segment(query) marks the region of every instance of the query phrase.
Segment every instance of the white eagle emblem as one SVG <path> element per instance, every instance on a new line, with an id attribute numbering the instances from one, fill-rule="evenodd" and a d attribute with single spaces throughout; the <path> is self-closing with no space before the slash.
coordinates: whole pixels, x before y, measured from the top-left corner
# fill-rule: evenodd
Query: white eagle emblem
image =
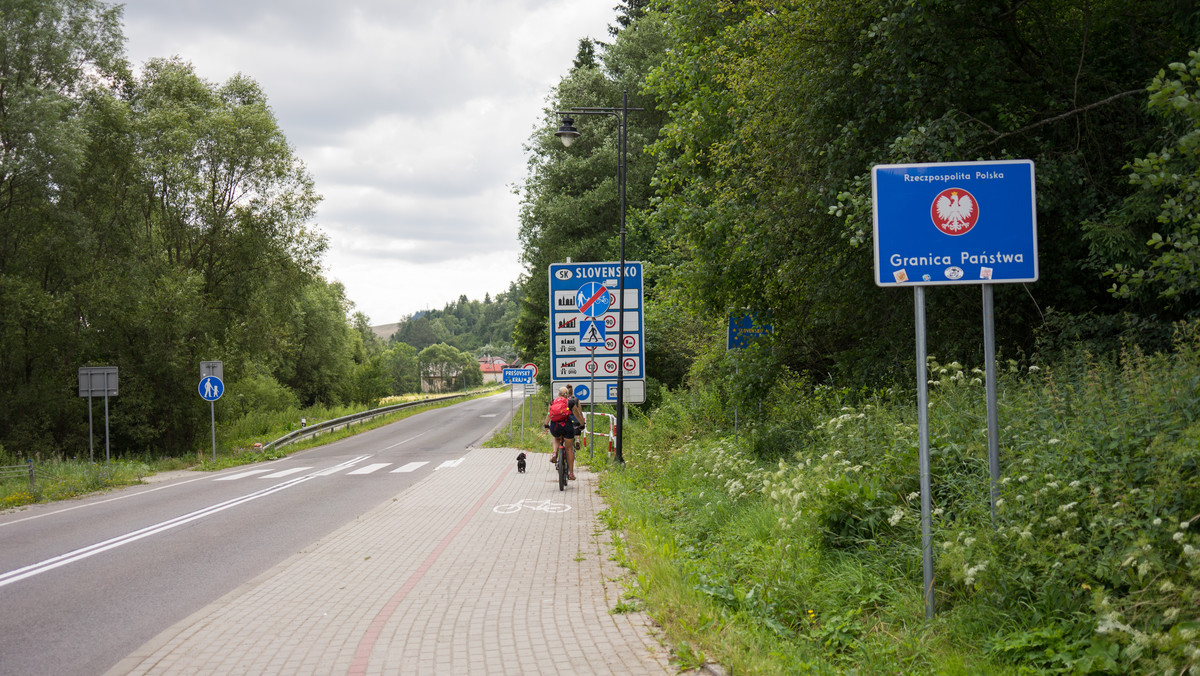
<path id="1" fill-rule="evenodd" d="M 934 224 L 944 233 L 950 235 L 961 235 L 973 228 L 977 220 L 978 215 L 975 201 L 970 193 L 960 188 L 950 188 L 940 193 L 934 200 L 933 210 Z"/>

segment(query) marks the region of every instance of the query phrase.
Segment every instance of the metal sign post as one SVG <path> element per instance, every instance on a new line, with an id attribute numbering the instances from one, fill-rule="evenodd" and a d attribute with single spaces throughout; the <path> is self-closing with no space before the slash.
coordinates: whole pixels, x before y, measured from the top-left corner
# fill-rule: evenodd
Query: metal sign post
<path id="1" fill-rule="evenodd" d="M 728 318 L 727 351 L 741 350 L 749 348 L 751 344 L 764 337 L 773 335 L 774 329 L 773 324 L 758 323 L 756 315 L 744 312 L 737 315 L 731 313 Z M 735 403 L 734 417 L 735 445 L 739 439 L 738 427 L 739 409 Z M 740 365 L 735 365 L 735 374 L 740 376 Z"/>
<path id="2" fill-rule="evenodd" d="M 92 424 L 92 396 L 103 395 L 105 399 L 105 438 L 106 464 L 110 459 L 108 396 L 118 396 L 118 367 L 105 367 L 80 367 L 78 374 L 78 394 L 82 397 L 88 397 L 89 415 L 89 445 L 90 461 L 94 463 L 94 436 Z"/>
<path id="3" fill-rule="evenodd" d="M 591 361 L 588 369 L 591 373 L 591 380 L 590 391 L 595 392 L 595 374 L 598 367 L 595 358 L 595 347 L 590 347 L 591 355 Z M 590 430 L 589 447 L 589 463 L 592 459 L 594 454 L 594 443 L 595 433 L 593 424 Z M 589 405 L 589 411 L 594 422 L 595 419 L 595 401 L 594 397 Z"/>
<path id="4" fill-rule="evenodd" d="M 215 424 L 215 401 L 223 395 L 224 391 L 224 386 L 222 380 L 213 374 L 202 378 L 199 383 L 198 388 L 199 393 L 202 398 L 210 403 L 210 414 L 212 441 L 212 456 L 214 463 L 216 459 Z"/>
<path id="5" fill-rule="evenodd" d="M 511 386 L 515 384 L 529 384 L 535 382 L 537 371 L 536 364 L 528 363 L 521 368 L 504 368 L 502 371 L 502 378 L 504 383 L 510 385 L 510 440 L 512 436 L 512 424 L 515 413 L 512 412 L 512 400 L 513 392 Z M 523 444 L 523 435 L 525 424 L 525 398 L 523 395 L 521 436 Z"/>
<path id="6" fill-rule="evenodd" d="M 990 482 L 989 501 L 994 524 L 1000 474 L 994 333 L 993 283 L 1037 282 L 1038 268 L 1034 166 L 1030 160 L 890 165 L 872 167 L 875 284 L 881 287 L 913 286 L 916 329 L 921 517 L 925 612 L 927 618 L 934 616 L 933 578 L 925 308 L 924 286 L 980 284 L 983 288 L 989 474 Z"/>
<path id="7" fill-rule="evenodd" d="M 933 576 L 934 571 L 932 553 L 930 454 L 928 425 L 927 356 L 925 297 L 925 287 L 915 287 L 914 291 L 917 397 L 919 440 L 919 471 L 921 515 L 921 533 L 923 573 L 923 592 L 926 619 L 932 619 L 934 611 Z"/>

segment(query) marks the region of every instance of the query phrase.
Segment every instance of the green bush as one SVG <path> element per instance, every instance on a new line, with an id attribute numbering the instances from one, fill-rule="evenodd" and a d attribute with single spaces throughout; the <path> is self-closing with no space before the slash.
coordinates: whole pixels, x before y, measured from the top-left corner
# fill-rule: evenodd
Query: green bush
<path id="1" fill-rule="evenodd" d="M 656 574 L 645 577 L 643 595 L 655 599 L 654 585 L 690 588 L 696 599 L 649 602 L 648 606 L 696 631 L 698 618 L 718 614 L 708 625 L 743 628 L 745 646 L 691 638 L 688 645 L 744 671 L 789 671 L 797 663 L 840 671 L 948 673 L 1191 673 L 1200 668 L 1200 366 L 1200 323 L 1176 327 L 1173 351 L 1149 355 L 1132 346 L 1105 359 L 1078 348 L 1048 366 L 1004 362 L 999 377 L 1002 475 L 995 522 L 991 514 L 983 372 L 957 363 L 928 362 L 936 620 L 922 626 L 920 506 L 915 403 L 911 395 L 889 390 L 851 392 L 814 386 L 796 377 L 776 384 L 764 405 L 770 416 L 751 425 L 740 444 L 710 424 L 726 381 L 696 381 L 691 391 L 665 393 L 661 408 L 631 429 L 624 472 L 610 474 L 604 487 L 637 543 L 630 557 Z M 766 635 L 775 647 L 766 653 L 749 646 Z"/>

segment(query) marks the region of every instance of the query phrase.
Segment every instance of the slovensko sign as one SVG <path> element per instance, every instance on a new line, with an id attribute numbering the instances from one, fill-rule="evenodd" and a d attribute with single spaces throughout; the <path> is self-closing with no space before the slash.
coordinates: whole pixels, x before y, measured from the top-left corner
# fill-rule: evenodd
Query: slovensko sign
<path id="1" fill-rule="evenodd" d="M 563 263 L 550 265 L 550 306 L 551 378 L 554 388 L 566 385 L 577 393 L 585 392 L 580 398 L 583 403 L 616 403 L 615 380 L 620 369 L 627 403 L 643 403 L 645 396 L 643 290 L 643 267 L 641 262 L 626 261 L 623 302 L 619 302 L 620 264 L 616 262 Z M 623 328 L 618 314 L 623 311 Z"/>
<path id="2" fill-rule="evenodd" d="M 1037 281 L 1038 272 L 1034 167 L 1030 160 L 1011 161 L 881 165 L 872 168 L 874 212 L 875 282 L 879 286 L 1011 283 Z"/>

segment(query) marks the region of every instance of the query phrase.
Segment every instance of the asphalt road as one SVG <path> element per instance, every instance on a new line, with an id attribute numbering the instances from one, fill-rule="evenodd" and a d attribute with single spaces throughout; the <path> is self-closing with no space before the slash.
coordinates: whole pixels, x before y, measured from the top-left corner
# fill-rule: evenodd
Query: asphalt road
<path id="1" fill-rule="evenodd" d="M 510 399 L 507 393 L 426 412 L 325 446 L 300 452 L 284 459 L 212 473 L 187 472 L 185 476 L 77 500 L 37 506 L 0 515 L 0 675 L 54 674 L 64 676 L 101 673 L 165 628 L 186 617 L 374 507 L 395 497 L 433 471 L 452 472 L 469 447 L 478 445 L 509 417 Z"/>

